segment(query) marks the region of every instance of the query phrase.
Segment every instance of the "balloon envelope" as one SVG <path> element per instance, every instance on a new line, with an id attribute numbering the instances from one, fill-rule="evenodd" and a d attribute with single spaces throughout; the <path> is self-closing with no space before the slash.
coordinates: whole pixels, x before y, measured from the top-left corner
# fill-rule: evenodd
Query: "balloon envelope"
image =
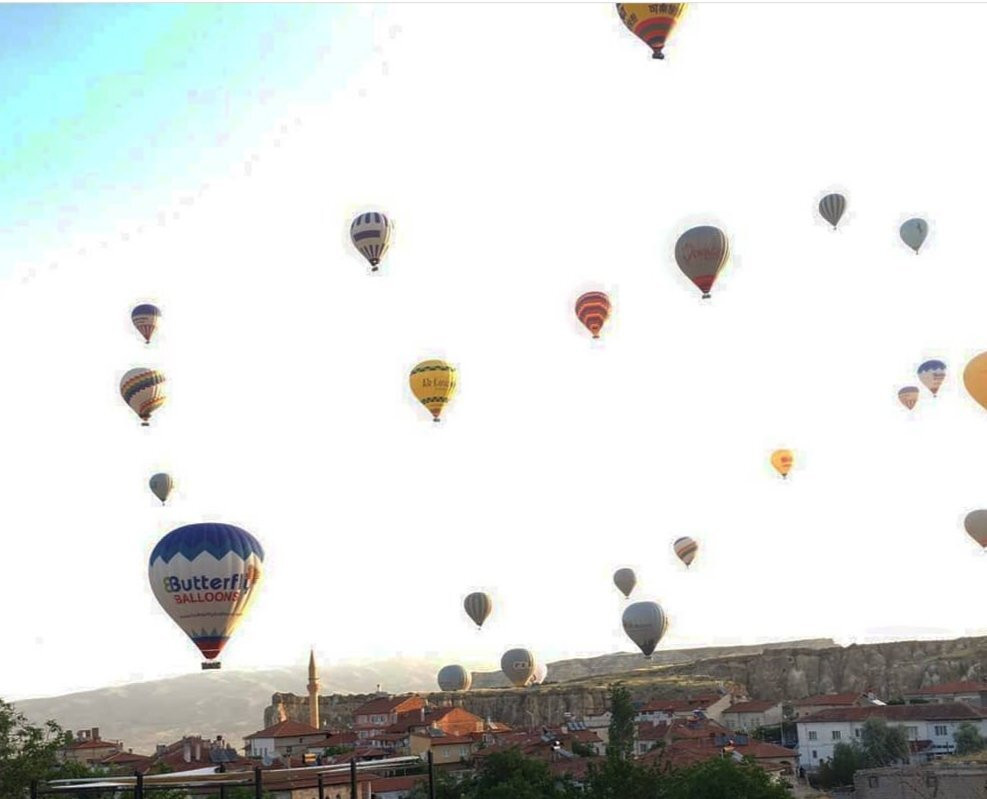
<path id="1" fill-rule="evenodd" d="M 152 476 L 149 481 L 149 486 L 153 494 L 164 504 L 167 500 L 174 487 L 174 482 L 170 475 L 166 473 L 157 473 Z"/>
<path id="2" fill-rule="evenodd" d="M 535 665 L 535 658 L 529 650 L 521 648 L 508 650 L 501 658 L 501 667 L 503 672 L 515 687 L 525 687 L 534 673 Z"/>
<path id="3" fill-rule="evenodd" d="M 409 378 L 411 389 L 414 395 L 432 414 L 434 421 L 438 422 L 441 414 L 446 405 L 453 398 L 457 386 L 456 379 L 456 369 L 445 361 L 433 359 L 418 363 L 411 372 Z"/>
<path id="4" fill-rule="evenodd" d="M 471 620 L 479 627 L 481 627 L 492 611 L 492 600 L 488 594 L 481 592 L 473 592 L 466 596 L 464 600 L 464 607 L 465 611 Z"/>
<path id="5" fill-rule="evenodd" d="M 217 658 L 251 606 L 261 581 L 264 552 L 258 541 L 246 531 L 231 525 L 216 523 L 200 523 L 177 528 L 163 537 L 151 553 L 149 564 L 149 578 L 154 595 L 167 613 L 192 640 L 209 662 Z"/>
<path id="6" fill-rule="evenodd" d="M 536 662 L 534 673 L 531 679 L 531 684 L 535 685 L 539 685 L 543 683 L 547 676 L 547 665 L 540 662 Z"/>
<path id="7" fill-rule="evenodd" d="M 468 691 L 471 686 L 471 674 L 463 667 L 459 665 L 447 665 L 440 669 L 437 676 L 438 685 L 442 691 L 449 692 Z"/>
<path id="8" fill-rule="evenodd" d="M 675 258 L 681 270 L 703 293 L 703 297 L 708 298 L 713 285 L 728 258 L 729 250 L 727 237 L 721 230 L 712 226 L 700 226 L 689 229 L 680 236 L 675 247 Z"/>
<path id="9" fill-rule="evenodd" d="M 150 416 L 155 410 L 163 405 L 166 399 L 164 391 L 165 376 L 156 370 L 141 367 L 129 370 L 121 379 L 120 390 L 123 399 L 140 418 L 143 426 L 148 426 Z"/>
<path id="10" fill-rule="evenodd" d="M 793 454 L 790 450 L 784 449 L 779 449 L 772 453 L 771 458 L 771 464 L 779 473 L 782 477 L 786 477 L 793 465 L 794 459 Z"/>
<path id="11" fill-rule="evenodd" d="M 613 576 L 613 581 L 616 586 L 622 593 L 627 598 L 633 590 L 636 584 L 636 576 L 633 570 L 629 568 L 621 568 L 616 570 Z"/>
<path id="12" fill-rule="evenodd" d="M 908 386 L 901 388 L 898 392 L 898 398 L 902 405 L 903 405 L 910 410 L 914 408 L 919 398 L 919 388 L 915 386 Z"/>
<path id="13" fill-rule="evenodd" d="M 377 270 L 380 261 L 388 249 L 392 230 L 392 226 L 386 215 L 378 212 L 367 212 L 359 215 L 352 221 L 350 233 L 352 242 L 357 249 L 370 263 L 373 271 Z"/>
<path id="14" fill-rule="evenodd" d="M 943 382 L 946 375 L 946 364 L 938 360 L 929 360 L 920 365 L 917 372 L 920 381 L 935 397 Z"/>
<path id="15" fill-rule="evenodd" d="M 663 610 L 657 603 L 649 601 L 632 603 L 625 609 L 622 619 L 623 628 L 632 641 L 639 647 L 644 655 L 650 657 L 659 642 L 666 632 L 668 624 L 667 618 Z"/>
<path id="16" fill-rule="evenodd" d="M 903 242 L 917 254 L 928 234 L 928 224 L 924 219 L 918 218 L 912 218 L 903 223 L 900 227 L 899 234 Z"/>
<path id="17" fill-rule="evenodd" d="M 691 565 L 698 551 L 698 543 L 690 537 L 680 537 L 673 543 L 673 548 L 676 555 L 687 567 Z"/>
<path id="18" fill-rule="evenodd" d="M 578 298 L 575 305 L 575 312 L 580 321 L 592 334 L 594 338 L 599 338 L 599 334 L 610 313 L 610 302 L 608 296 L 602 292 L 588 292 Z"/>
<path id="19" fill-rule="evenodd" d="M 156 329 L 161 312 L 156 306 L 149 304 L 140 304 L 133 309 L 131 315 L 132 322 L 136 328 L 144 338 L 148 344 Z"/>
<path id="20" fill-rule="evenodd" d="M 987 510 L 980 509 L 970 512 L 965 518 L 964 525 L 967 532 L 981 547 L 987 547 Z"/>
<path id="21" fill-rule="evenodd" d="M 687 3 L 634 4 L 618 3 L 616 5 L 621 20 L 630 31 L 652 49 L 653 58 L 660 59 L 664 58 L 663 49 L 667 40 L 686 8 Z"/>
<path id="22" fill-rule="evenodd" d="M 987 351 L 972 358 L 965 368 L 963 377 L 964 385 L 971 396 L 978 403 L 987 410 Z"/>
<path id="23" fill-rule="evenodd" d="M 833 193 L 827 195 L 820 200 L 819 205 L 819 213 L 835 230 L 846 208 L 846 198 L 841 194 Z"/>

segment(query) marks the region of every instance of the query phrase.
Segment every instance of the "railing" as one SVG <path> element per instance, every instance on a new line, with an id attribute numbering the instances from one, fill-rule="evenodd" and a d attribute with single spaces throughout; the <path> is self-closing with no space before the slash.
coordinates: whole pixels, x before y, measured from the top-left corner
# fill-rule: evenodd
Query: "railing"
<path id="1" fill-rule="evenodd" d="M 184 773 L 123 776 L 54 780 L 45 783 L 33 782 L 30 788 L 30 799 L 56 795 L 95 796 L 108 793 L 116 797 L 129 795 L 134 799 L 148 799 L 154 791 L 183 790 L 190 794 L 217 794 L 223 799 L 231 788 L 253 788 L 254 799 L 263 799 L 265 792 L 301 789 L 318 789 L 318 799 L 326 799 L 326 777 L 349 773 L 350 799 L 358 799 L 358 774 L 403 768 L 420 767 L 423 761 L 417 756 L 404 756 L 379 760 L 358 762 L 354 759 L 348 764 L 320 765 L 266 771 L 257 766 L 251 771 L 221 771 L 213 773 Z M 435 785 L 433 755 L 429 750 L 426 760 L 426 780 L 429 799 L 435 799 Z"/>

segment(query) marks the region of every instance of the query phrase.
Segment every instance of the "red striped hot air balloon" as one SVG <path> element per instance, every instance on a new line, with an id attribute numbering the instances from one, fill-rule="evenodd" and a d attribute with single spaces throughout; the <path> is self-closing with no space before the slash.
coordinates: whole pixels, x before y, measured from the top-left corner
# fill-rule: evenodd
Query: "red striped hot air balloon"
<path id="1" fill-rule="evenodd" d="M 664 59 L 663 48 L 667 39 L 685 10 L 687 3 L 632 4 L 617 3 L 616 6 L 621 19 L 627 28 L 652 49 L 653 59 Z"/>
<path id="2" fill-rule="evenodd" d="M 592 334 L 594 338 L 599 338 L 599 334 L 610 313 L 610 302 L 608 297 L 605 293 L 596 291 L 583 294 L 577 300 L 575 306 L 575 312 L 580 321 Z"/>

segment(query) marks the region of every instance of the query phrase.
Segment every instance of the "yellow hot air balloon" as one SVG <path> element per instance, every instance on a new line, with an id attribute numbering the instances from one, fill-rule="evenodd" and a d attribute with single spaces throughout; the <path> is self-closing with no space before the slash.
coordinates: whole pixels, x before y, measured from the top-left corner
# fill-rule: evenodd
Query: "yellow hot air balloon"
<path id="1" fill-rule="evenodd" d="M 652 49 L 653 59 L 664 59 L 663 49 L 668 38 L 686 9 L 687 3 L 630 4 L 617 2 L 616 6 L 621 20 L 629 30 Z"/>
<path id="2" fill-rule="evenodd" d="M 415 366 L 410 375 L 410 385 L 414 396 L 433 414 L 433 420 L 437 423 L 445 406 L 452 398 L 456 389 L 456 369 L 445 361 L 433 359 L 424 361 Z"/>
<path id="3" fill-rule="evenodd" d="M 794 459 L 793 454 L 790 450 L 784 449 L 779 449 L 772 453 L 771 458 L 771 464 L 779 473 L 783 478 L 787 478 L 787 475 L 792 468 Z"/>
<path id="4" fill-rule="evenodd" d="M 973 358 L 966 366 L 963 375 L 964 384 L 967 390 L 974 400 L 987 410 L 987 351 Z"/>

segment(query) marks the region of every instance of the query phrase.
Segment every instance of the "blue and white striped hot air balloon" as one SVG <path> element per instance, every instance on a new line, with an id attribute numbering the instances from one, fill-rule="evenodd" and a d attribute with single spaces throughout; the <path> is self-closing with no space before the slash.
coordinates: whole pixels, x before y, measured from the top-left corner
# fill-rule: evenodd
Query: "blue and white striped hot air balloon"
<path id="1" fill-rule="evenodd" d="M 358 215 L 352 222 L 350 231 L 351 239 L 355 247 L 369 262 L 373 271 L 377 271 L 380 262 L 389 246 L 392 229 L 392 225 L 385 214 L 375 211 L 370 211 Z"/>
<path id="2" fill-rule="evenodd" d="M 264 553 L 260 543 L 250 534 L 235 526 L 218 523 L 197 523 L 177 528 L 162 538 L 151 553 L 149 564 L 149 577 L 153 593 L 163 608 L 201 651 L 206 660 L 202 665 L 202 669 L 215 669 L 221 666 L 216 659 L 243 619 L 254 599 L 262 577 Z"/>

